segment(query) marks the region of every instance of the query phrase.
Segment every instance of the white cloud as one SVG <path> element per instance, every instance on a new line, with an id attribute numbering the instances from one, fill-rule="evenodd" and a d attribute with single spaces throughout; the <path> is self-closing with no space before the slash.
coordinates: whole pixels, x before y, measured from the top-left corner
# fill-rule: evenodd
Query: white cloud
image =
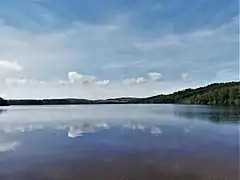
<path id="1" fill-rule="evenodd" d="M 92 76 L 90 76 L 79 74 L 76 72 L 69 72 L 68 75 L 68 77 L 71 83 L 75 83 L 86 84 L 92 84 L 94 81 L 95 83 L 96 77 Z"/>
<path id="2" fill-rule="evenodd" d="M 182 71 L 186 71 L 192 74 L 197 75 L 197 79 L 202 80 L 218 81 L 217 73 L 221 68 L 225 69 L 227 65 L 236 75 L 238 61 L 235 59 L 239 57 L 238 56 L 238 18 L 237 18 L 217 28 L 211 28 L 203 30 L 198 30 L 187 33 L 171 33 L 150 39 L 143 40 L 136 43 L 134 45 L 142 54 L 147 55 L 149 59 L 152 59 L 152 62 L 148 62 L 145 67 L 150 69 L 152 68 L 156 69 L 157 68 L 165 70 L 167 75 L 177 77 L 177 73 Z M 223 79 L 231 80 L 231 77 Z"/>
<path id="3" fill-rule="evenodd" d="M 151 82 L 156 82 L 160 80 L 162 80 L 163 77 L 161 73 L 153 72 L 149 72 L 147 77 L 136 77 L 124 79 L 123 82 L 125 84 L 132 85 L 137 84 L 141 84 Z"/>
<path id="4" fill-rule="evenodd" d="M 56 82 L 58 83 L 56 84 L 63 85 L 69 85 L 69 81 L 64 80 L 60 80 Z"/>
<path id="5" fill-rule="evenodd" d="M 31 86 L 38 85 L 69 85 L 73 84 L 78 85 L 97 85 L 101 86 L 108 85 L 110 82 L 110 80 L 100 80 L 96 77 L 95 76 L 83 75 L 76 72 L 69 72 L 68 75 L 68 80 L 64 80 L 52 81 L 54 80 L 47 81 L 43 81 L 32 79 L 23 78 L 11 77 L 6 78 L 5 81 L 6 85 L 12 86 L 21 85 L 21 86 L 28 85 L 33 85 Z"/>
<path id="6" fill-rule="evenodd" d="M 175 87 L 175 83 L 181 79 L 190 82 L 191 79 L 189 74 L 194 74 L 194 80 L 197 79 L 208 81 L 210 77 L 212 82 L 223 78 L 227 81 L 235 77 L 238 60 L 235 59 L 238 54 L 238 34 L 234 31 L 238 25 L 237 19 L 219 28 L 211 28 L 204 30 L 198 30 L 194 32 L 176 33 L 169 31 L 170 32 L 159 33 L 157 28 L 150 33 L 148 32 L 133 31 L 134 26 L 127 21 L 115 19 L 108 24 L 91 24 L 80 22 L 69 24 L 67 27 L 36 33 L 24 28 L 15 27 L 5 24 L 3 20 L 0 23 L 0 59 L 4 59 L 0 63 L 0 81 L 4 80 L 9 85 L 13 85 L 20 84 L 22 87 L 26 85 L 32 85 L 30 88 L 14 90 L 9 87 L 1 87 L 0 93 L 10 96 L 22 96 L 25 92 L 25 96 L 39 96 L 42 92 L 46 96 L 72 96 L 91 97 L 128 96 L 132 95 L 141 96 L 146 96 L 157 93 L 166 93 L 177 88 L 184 88 L 184 86 Z M 81 93 L 78 85 L 94 84 L 100 86 L 109 85 L 101 89 L 81 86 Z M 230 76 L 220 75 L 216 73 L 226 68 L 233 72 Z M 170 82 L 155 82 L 163 79 L 162 74 L 153 71 L 158 71 L 159 69 Z M 48 86 L 45 90 L 33 87 L 33 86 L 44 84 Z M 116 79 L 122 79 L 125 77 L 130 77 L 123 80 L 124 84 L 113 81 Z M 125 84 L 139 84 L 138 88 L 125 86 Z M 179 72 L 188 72 L 188 75 L 179 75 Z M 83 71 L 91 76 L 78 73 Z M 103 75 L 111 80 L 106 80 L 100 75 Z M 132 77 L 133 70 L 137 77 Z M 148 72 L 152 72 L 147 75 L 140 75 Z M 69 72 L 67 78 L 63 75 Z M 45 81 L 40 81 L 36 79 L 42 79 Z M 46 20 L 50 18 L 45 17 Z M 55 18 L 54 21 L 59 19 Z"/>
<path id="7" fill-rule="evenodd" d="M 19 65 L 16 61 L 1 61 L 0 59 L 0 70 L 2 71 L 6 70 L 7 71 L 19 71 L 23 69 L 23 67 Z"/>
<path id="8" fill-rule="evenodd" d="M 117 55 L 116 51 L 123 48 L 124 42 L 118 40 L 122 33 L 119 34 L 119 26 L 112 24 L 91 24 L 79 22 L 73 23 L 67 27 L 49 32 L 34 33 L 25 29 L 18 28 L 5 24 L 3 20 L 0 24 L 0 59 L 8 59 L 12 62 L 16 61 L 23 65 L 28 71 L 28 76 L 43 76 L 43 71 L 47 78 L 61 76 L 62 71 L 66 72 L 73 68 L 80 69 L 88 69 L 98 66 L 100 69 L 103 61 L 108 62 Z M 57 64 L 59 65 L 52 69 L 52 64 Z M 20 69 L 16 63 L 14 68 Z M 4 67 L 9 65 L 4 63 Z M 125 42 L 128 42 L 127 38 Z"/>
<path id="9" fill-rule="evenodd" d="M 132 85 L 137 84 L 141 84 L 147 82 L 147 80 L 143 77 L 138 77 L 136 78 L 127 78 L 123 80 L 124 85 L 125 84 Z"/>
<path id="10" fill-rule="evenodd" d="M 20 75 L 22 71 L 23 67 L 19 65 L 16 61 L 7 61 L 3 60 L 2 62 L 0 59 L 0 84 L 3 84 L 5 80 L 8 76 L 13 76 Z M 0 55 L 1 57 L 1 53 Z"/>
<path id="11" fill-rule="evenodd" d="M 110 80 L 103 80 L 101 81 L 97 81 L 96 84 L 101 85 L 108 85 L 110 82 Z"/>
<path id="12" fill-rule="evenodd" d="M 93 76 L 85 75 L 80 74 L 76 72 L 69 72 L 68 75 L 68 77 L 70 81 L 70 83 L 85 84 L 89 84 L 89 85 L 93 84 L 98 85 L 106 85 L 110 83 L 110 80 L 98 80 L 97 77 Z"/>
<path id="13" fill-rule="evenodd" d="M 35 80 L 34 79 L 18 78 L 6 78 L 5 82 L 6 84 L 11 86 L 18 85 L 46 85 L 47 83 L 48 82 Z"/>
<path id="14" fill-rule="evenodd" d="M 162 80 L 163 77 L 161 73 L 154 72 L 150 72 L 149 74 L 148 72 L 148 76 L 149 76 L 151 80 L 156 81 Z"/>
<path id="15" fill-rule="evenodd" d="M 26 85 L 28 82 L 28 80 L 26 79 L 12 78 L 7 78 L 5 81 L 6 84 L 9 85 Z"/>

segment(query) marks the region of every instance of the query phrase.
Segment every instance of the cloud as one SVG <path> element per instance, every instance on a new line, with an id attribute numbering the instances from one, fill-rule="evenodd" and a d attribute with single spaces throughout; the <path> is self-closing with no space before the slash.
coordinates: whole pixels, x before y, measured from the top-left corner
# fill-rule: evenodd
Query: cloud
<path id="1" fill-rule="evenodd" d="M 3 70 L 10 71 L 19 71 L 23 69 L 23 67 L 19 65 L 16 61 L 10 62 L 12 61 L 1 61 L 0 59 L 0 68 L 2 72 Z"/>
<path id="2" fill-rule="evenodd" d="M 139 77 L 135 78 L 127 78 L 123 80 L 123 83 L 126 84 L 130 85 L 139 84 L 145 83 L 148 81 L 143 77 Z"/>
<path id="3" fill-rule="evenodd" d="M 15 141 L 11 142 L 0 142 L 0 152 L 15 151 L 17 147 L 18 147 L 22 144 L 18 141 Z"/>
<path id="4" fill-rule="evenodd" d="M 141 84 L 151 82 L 156 82 L 160 80 L 162 80 L 163 77 L 161 73 L 153 72 L 149 72 L 147 77 L 139 77 L 127 78 L 123 80 L 124 85 L 125 84 L 132 85 L 137 84 Z"/>
<path id="5" fill-rule="evenodd" d="M 161 73 L 154 72 L 150 72 L 149 74 L 148 72 L 148 76 L 149 76 L 151 80 L 156 81 L 162 80 L 163 77 Z"/>
<path id="6" fill-rule="evenodd" d="M 96 84 L 100 85 L 104 85 L 102 86 L 107 85 L 110 83 L 110 80 L 104 80 L 100 81 L 97 81 Z"/>
<path id="7" fill-rule="evenodd" d="M 238 29 L 239 19 L 235 12 L 236 2 L 226 2 L 230 7 L 225 7 L 221 3 L 216 6 L 206 4 L 201 1 L 197 1 L 190 4 L 195 6 L 190 8 L 185 2 L 176 4 L 171 2 L 149 3 L 143 4 L 139 2 L 134 3 L 135 8 L 117 7 L 111 3 L 104 7 L 104 12 L 95 11 L 79 11 L 79 7 L 85 9 L 85 5 L 79 5 L 77 9 L 66 1 L 55 3 L 48 1 L 41 3 L 31 3 L 31 5 L 26 1 L 22 7 L 8 3 L 1 6 L 0 1 L 0 11 L 3 12 L 0 21 L 0 81 L 1 85 L 0 94 L 7 94 L 11 97 L 22 95 L 35 97 L 40 95 L 47 96 L 78 96 L 85 97 L 128 96 L 136 94 L 142 96 L 154 94 L 160 92 L 167 93 L 173 90 L 184 88 L 183 84 L 176 85 L 178 81 L 187 80 L 188 85 L 199 86 L 210 82 L 223 81 L 230 81 L 239 75 Z M 198 7 L 206 7 L 209 13 L 203 16 Z M 189 80 L 189 76 L 180 74 L 186 72 L 194 77 L 195 84 Z M 185 16 L 193 13 L 194 8 L 196 8 L 196 16 Z M 93 88 L 88 85 L 105 86 L 100 88 Z M 179 12 L 173 17 L 168 15 L 173 12 Z M 21 85 L 21 88 L 11 88 L 17 84 Z M 138 86 L 129 86 L 129 84 L 138 84 Z M 185 13 L 178 14 L 182 9 Z M 2 83 L 6 82 L 7 86 Z"/>
<path id="8" fill-rule="evenodd" d="M 34 80 L 34 79 L 18 78 L 6 78 L 5 82 L 7 86 L 8 84 L 9 86 L 22 85 L 45 85 L 48 83 L 44 81 Z"/>
<path id="9" fill-rule="evenodd" d="M 93 83 L 96 79 L 96 77 L 92 76 L 90 76 L 79 74 L 76 72 L 69 72 L 68 75 L 68 77 L 71 83 L 76 83 L 85 84 L 89 84 Z"/>
<path id="10" fill-rule="evenodd" d="M 23 68 L 23 67 L 19 65 L 16 61 L 12 61 L 0 60 L 0 83 L 3 84 L 5 80 L 8 76 L 13 76 L 18 75 L 22 72 Z"/>
<path id="11" fill-rule="evenodd" d="M 18 62 L 24 66 L 27 73 L 30 76 L 42 78 L 45 77 L 48 79 L 52 77 L 58 78 L 64 71 L 65 73 L 74 68 L 78 70 L 76 71 L 87 70 L 92 75 L 91 69 L 100 69 L 104 61 L 109 63 L 111 58 L 116 57 L 117 49 L 122 49 L 123 45 L 123 42 L 119 42 L 118 37 L 123 36 L 117 32 L 119 27 L 113 24 L 92 24 L 79 21 L 73 23 L 68 26 L 61 29 L 55 29 L 49 32 L 35 33 L 26 29 L 8 25 L 3 21 L 0 25 L 0 37 L 2 41 L 0 43 L 0 59 L 9 59 L 13 62 Z M 4 61 L 4 67 L 7 67 L 20 69 L 20 67 L 8 65 Z M 59 64 L 55 68 L 51 68 L 53 64 Z"/>
<path id="12" fill-rule="evenodd" d="M 188 82 L 189 82 L 193 80 L 188 73 L 184 73 L 180 75 L 182 76 L 181 77 L 183 81 Z"/>
<path id="13" fill-rule="evenodd" d="M 219 81 L 217 74 L 218 70 L 229 68 L 237 75 L 238 71 L 238 48 L 238 18 L 233 18 L 231 21 L 218 27 L 202 29 L 189 32 L 177 33 L 168 33 L 168 34 L 136 42 L 133 46 L 146 55 L 153 60 L 147 64 L 146 63 L 145 69 L 159 69 L 170 78 L 176 80 L 178 72 L 185 71 L 195 75 L 198 81 Z M 231 80 L 231 77 L 222 79 L 225 81 L 227 79 Z"/>
<path id="14" fill-rule="evenodd" d="M 95 76 L 83 75 L 76 72 L 69 72 L 68 75 L 68 80 L 62 80 L 52 81 L 54 80 L 47 81 L 43 81 L 32 79 L 23 78 L 11 77 L 6 78 L 5 81 L 6 85 L 13 86 L 21 85 L 20 86 L 30 85 L 34 86 L 35 85 L 69 85 L 73 84 L 78 85 L 95 85 L 104 86 L 109 84 L 110 82 L 110 80 L 100 80 L 96 77 Z"/>
<path id="15" fill-rule="evenodd" d="M 236 42 L 237 34 L 232 30 L 236 27 L 237 23 L 234 19 L 232 22 L 228 23 L 221 27 L 182 33 L 167 32 L 166 34 L 157 34 L 157 30 L 151 33 L 157 35 L 153 38 L 137 34 L 131 33 L 132 26 L 129 24 L 114 22 L 107 24 L 94 24 L 84 23 L 80 21 L 70 24 L 68 27 L 38 34 L 29 32 L 27 30 L 14 27 L 5 24 L 1 24 L 0 37 L 4 39 L 0 44 L 0 58 L 9 59 L 13 62 L 16 61 L 22 64 L 26 69 L 29 76 L 50 78 L 52 77 L 57 78 L 72 69 L 77 72 L 85 71 L 89 74 L 96 76 L 103 72 L 109 76 L 114 77 L 117 73 L 121 76 L 126 73 L 132 76 L 130 69 L 127 72 L 123 69 L 137 67 L 136 70 L 145 73 L 149 71 L 155 71 L 159 69 L 173 78 L 176 71 L 185 71 L 191 67 L 194 72 L 197 68 L 200 74 L 211 60 L 216 64 L 216 68 L 220 66 L 226 58 L 232 60 L 231 56 L 237 56 Z M 204 73 L 206 76 L 217 71 L 215 70 Z M 58 63 L 57 67 L 52 69 L 50 65 Z M 149 59 L 141 62 L 141 59 Z M 108 70 L 114 68 L 114 72 Z M 216 50 L 221 48 L 221 51 Z"/>
<path id="16" fill-rule="evenodd" d="M 5 81 L 7 85 L 25 85 L 29 82 L 28 81 L 27 79 L 11 78 L 7 78 Z"/>
<path id="17" fill-rule="evenodd" d="M 80 74 L 76 72 L 69 72 L 68 75 L 68 77 L 70 81 L 70 83 L 86 84 L 106 85 L 109 84 L 110 81 L 108 80 L 98 80 L 97 77 L 93 76 L 85 75 Z"/>

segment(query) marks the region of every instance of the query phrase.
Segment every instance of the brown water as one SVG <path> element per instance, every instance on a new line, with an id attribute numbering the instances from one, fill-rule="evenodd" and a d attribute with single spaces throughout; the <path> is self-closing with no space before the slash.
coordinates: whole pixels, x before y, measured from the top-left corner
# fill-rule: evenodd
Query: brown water
<path id="1" fill-rule="evenodd" d="M 0 180 L 98 180 L 235 180 L 239 179 L 239 129 L 240 110 L 230 108 L 199 106 L 171 105 L 99 105 L 97 106 L 40 106 L 8 107 L 0 112 Z"/>

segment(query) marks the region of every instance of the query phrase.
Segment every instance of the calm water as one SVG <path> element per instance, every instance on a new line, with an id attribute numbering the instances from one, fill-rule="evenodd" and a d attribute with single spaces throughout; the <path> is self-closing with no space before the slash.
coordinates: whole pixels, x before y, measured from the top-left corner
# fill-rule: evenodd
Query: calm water
<path id="1" fill-rule="evenodd" d="M 0 180 L 103 180 L 238 180 L 239 171 L 239 126 L 240 109 L 221 108 L 201 106 L 169 105 L 100 105 L 94 106 L 88 105 L 86 106 L 19 106 L 3 108 L 0 112 Z"/>

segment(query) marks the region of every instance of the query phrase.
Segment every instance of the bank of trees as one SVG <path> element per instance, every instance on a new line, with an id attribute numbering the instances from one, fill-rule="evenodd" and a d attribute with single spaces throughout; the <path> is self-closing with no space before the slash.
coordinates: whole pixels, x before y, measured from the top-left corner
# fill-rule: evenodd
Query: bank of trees
<path id="1" fill-rule="evenodd" d="M 187 89 L 180 91 L 167 95 L 160 95 L 152 97 L 147 98 L 142 102 L 147 103 L 175 103 L 190 104 L 194 104 L 215 105 L 229 105 L 240 106 L 240 82 L 231 82 L 227 83 L 216 83 L 203 87 L 202 87 L 195 89 Z"/>
<path id="2" fill-rule="evenodd" d="M 0 97 L 0 106 L 2 106 L 7 105 L 7 101 Z"/>
<path id="3" fill-rule="evenodd" d="M 7 101 L 1 98 L 0 99 L 0 105 L 40 105 L 73 104 L 137 104 L 160 103 L 167 103 L 190 104 L 214 105 L 236 106 L 240 106 L 240 82 L 229 82 L 227 83 L 217 83 L 211 84 L 207 86 L 194 89 L 187 89 L 180 91 L 167 95 L 159 95 L 147 98 L 121 98 L 102 100 L 98 100 L 76 99 L 48 99 L 36 100 L 32 99 L 28 100 L 11 100 Z"/>

